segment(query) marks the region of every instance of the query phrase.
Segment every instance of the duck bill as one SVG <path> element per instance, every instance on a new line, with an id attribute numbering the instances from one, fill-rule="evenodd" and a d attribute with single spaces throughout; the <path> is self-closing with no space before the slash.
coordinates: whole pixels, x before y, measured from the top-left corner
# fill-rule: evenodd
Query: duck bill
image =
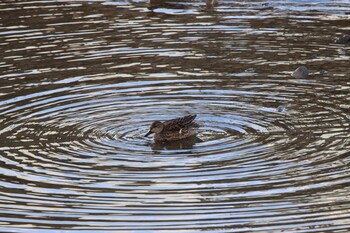
<path id="1" fill-rule="evenodd" d="M 146 137 L 150 135 L 151 134 L 153 133 L 150 131 L 143 136 Z"/>

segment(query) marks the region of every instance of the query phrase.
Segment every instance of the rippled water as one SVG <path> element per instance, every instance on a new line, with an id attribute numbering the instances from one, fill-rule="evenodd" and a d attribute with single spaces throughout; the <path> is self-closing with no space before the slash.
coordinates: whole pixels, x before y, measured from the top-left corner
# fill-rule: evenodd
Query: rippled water
<path id="1" fill-rule="evenodd" d="M 0 232 L 70 232 L 82 230 L 86 232 L 299 232 L 350 232 L 350 138 L 350 68 L 349 44 L 335 43 L 336 38 L 350 33 L 350 1 L 281 1 L 219 1 L 219 6 L 213 8 L 201 1 L 183 1 L 149 6 L 146 0 L 84 1 L 5 1 L 0 2 L 0 84 Z M 143 137 L 152 121 L 172 119 L 187 114 L 198 114 L 198 123 L 202 125 L 197 139 L 166 143 L 154 143 L 152 139 Z M 310 75 L 305 79 L 297 79 L 290 75 L 300 64 L 309 67 Z"/>

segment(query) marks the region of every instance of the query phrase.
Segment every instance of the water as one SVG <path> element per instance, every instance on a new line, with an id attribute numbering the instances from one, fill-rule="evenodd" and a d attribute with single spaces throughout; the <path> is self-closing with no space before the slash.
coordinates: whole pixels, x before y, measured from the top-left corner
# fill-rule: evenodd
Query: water
<path id="1" fill-rule="evenodd" d="M 0 232 L 201 232 L 350 232 L 350 169 L 349 109 L 350 97 L 349 44 L 335 43 L 336 38 L 350 33 L 350 1 L 219 1 L 220 5 L 213 8 L 200 1 L 171 2 L 149 11 L 147 1 L 118 0 L 112 1 L 5 1 L 0 2 L 0 83 Z M 172 119 L 187 114 L 198 114 L 197 121 L 202 125 L 197 139 L 163 144 L 144 137 L 152 121 Z M 291 76 L 292 72 L 302 64 L 310 70 L 308 79 L 298 79 Z"/>

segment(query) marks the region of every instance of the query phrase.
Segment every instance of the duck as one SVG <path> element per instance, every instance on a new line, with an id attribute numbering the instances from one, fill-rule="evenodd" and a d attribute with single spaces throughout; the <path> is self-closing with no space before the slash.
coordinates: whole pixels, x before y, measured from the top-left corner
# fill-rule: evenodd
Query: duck
<path id="1" fill-rule="evenodd" d="M 154 133 L 154 141 L 159 142 L 174 141 L 184 139 L 193 136 L 197 134 L 197 130 L 200 126 L 193 120 L 197 117 L 196 113 L 195 115 L 187 115 L 183 117 L 178 118 L 169 120 L 163 122 L 159 121 L 154 121 L 151 125 L 149 130 L 145 136 L 146 137 Z"/>

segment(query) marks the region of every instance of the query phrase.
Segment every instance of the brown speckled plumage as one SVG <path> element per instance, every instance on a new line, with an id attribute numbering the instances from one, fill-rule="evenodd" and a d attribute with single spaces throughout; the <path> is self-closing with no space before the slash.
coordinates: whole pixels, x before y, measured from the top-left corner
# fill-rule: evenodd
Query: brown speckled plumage
<path id="1" fill-rule="evenodd" d="M 188 115 L 181 118 L 179 118 L 168 120 L 163 122 L 157 121 L 153 122 L 148 133 L 144 136 L 147 136 L 152 133 L 155 133 L 154 138 L 155 141 L 170 141 L 182 139 L 189 137 L 196 134 L 197 133 L 197 129 L 199 126 L 198 124 L 194 122 L 196 115 Z"/>

